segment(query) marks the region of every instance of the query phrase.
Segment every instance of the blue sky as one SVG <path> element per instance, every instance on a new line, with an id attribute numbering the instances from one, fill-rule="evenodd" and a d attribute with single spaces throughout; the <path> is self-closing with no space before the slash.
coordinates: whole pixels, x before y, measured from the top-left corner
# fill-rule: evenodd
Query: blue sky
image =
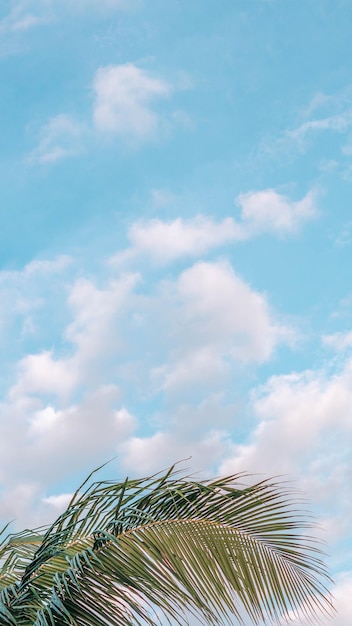
<path id="1" fill-rule="evenodd" d="M 216 3 L 209 0 L 16 0 L 3 2 L 0 9 L 0 182 L 1 186 L 0 277 L 1 408 L 0 413 L 0 519 L 16 519 L 17 526 L 40 524 L 60 511 L 72 489 L 92 468 L 116 455 L 108 471 L 115 476 L 147 474 L 185 457 L 189 468 L 215 474 L 239 471 L 288 476 L 305 492 L 319 521 L 334 575 L 337 614 L 330 622 L 336 626 L 350 626 L 352 615 L 351 515 L 352 313 L 351 266 L 352 223 L 351 208 L 352 159 L 351 4 L 348 0 L 222 0 Z"/>

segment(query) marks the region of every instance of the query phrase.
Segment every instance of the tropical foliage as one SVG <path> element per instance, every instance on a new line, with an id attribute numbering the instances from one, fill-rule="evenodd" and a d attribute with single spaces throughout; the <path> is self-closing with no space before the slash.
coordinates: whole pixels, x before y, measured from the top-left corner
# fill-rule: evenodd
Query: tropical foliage
<path id="1" fill-rule="evenodd" d="M 256 625 L 268 621 L 276 622 L 287 614 L 330 613 L 331 605 L 326 585 L 330 581 L 315 542 L 306 534 L 311 524 L 296 510 L 291 496 L 282 485 L 264 481 L 249 487 L 240 486 L 240 476 L 200 482 L 183 476 L 171 468 L 167 473 L 140 480 L 92 482 L 91 475 L 73 497 L 66 511 L 50 527 L 8 535 L 4 528 L 0 547 L 0 624 L 5 626 L 51 626 L 55 625 L 100 626 L 120 626 L 130 624 L 156 624 L 166 619 L 182 623 L 191 612 L 209 624 L 241 622 L 244 616 Z"/>

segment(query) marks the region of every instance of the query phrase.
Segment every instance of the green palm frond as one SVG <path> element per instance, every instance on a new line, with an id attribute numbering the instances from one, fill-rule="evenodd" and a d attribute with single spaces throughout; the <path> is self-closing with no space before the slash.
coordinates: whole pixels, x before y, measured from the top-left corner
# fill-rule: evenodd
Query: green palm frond
<path id="1" fill-rule="evenodd" d="M 331 613 L 332 607 L 327 587 L 329 579 L 317 545 L 308 534 L 310 526 L 305 517 L 296 510 L 292 497 L 282 485 L 264 481 L 246 488 L 239 486 L 239 475 L 218 480 L 198 482 L 180 475 L 172 468 L 165 474 L 145 479 L 85 484 L 85 491 L 76 493 L 66 511 L 44 532 L 11 536 L 4 545 L 3 576 L 9 571 L 8 586 L 3 587 L 0 603 L 0 624 L 23 626 L 50 626 L 67 624 L 81 626 L 117 626 L 129 624 L 157 624 L 159 613 L 182 624 L 190 611 L 210 624 L 241 622 L 246 613 L 255 625 L 265 621 L 276 622 L 291 612 L 296 615 Z"/>

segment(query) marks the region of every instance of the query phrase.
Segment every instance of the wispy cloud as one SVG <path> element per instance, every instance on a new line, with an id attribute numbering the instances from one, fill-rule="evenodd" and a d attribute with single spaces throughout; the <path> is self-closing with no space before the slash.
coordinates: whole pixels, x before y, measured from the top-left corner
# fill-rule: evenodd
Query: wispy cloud
<path id="1" fill-rule="evenodd" d="M 52 118 L 43 127 L 40 132 L 40 138 L 37 146 L 27 157 L 28 162 L 35 163 L 41 163 L 43 164 L 56 162 L 64 158 L 78 154 L 82 148 L 82 139 L 86 130 L 83 125 L 77 122 L 71 117 L 62 113 Z"/>
<path id="2" fill-rule="evenodd" d="M 307 106 L 300 113 L 301 123 L 284 130 L 275 141 L 263 142 L 263 152 L 273 153 L 295 149 L 304 152 L 322 136 L 339 136 L 340 139 L 336 148 L 340 156 L 349 156 L 351 150 L 350 145 L 351 141 L 350 137 L 352 126 L 352 97 L 350 88 L 341 93 L 331 94 L 320 93 L 314 94 Z M 338 162 L 330 156 L 327 164 L 338 166 Z M 320 168 L 325 166 L 320 163 Z"/>
<path id="3" fill-rule="evenodd" d="M 305 122 L 296 128 L 291 130 L 287 130 L 284 135 L 284 139 L 290 140 L 295 142 L 302 143 L 307 138 L 315 133 L 326 131 L 330 131 L 340 133 L 344 133 L 352 127 L 352 109 L 349 108 L 344 112 L 317 119 L 313 119 Z"/>
<path id="4" fill-rule="evenodd" d="M 345 332 L 339 332 L 323 336 L 322 339 L 323 345 L 334 350 L 338 352 L 343 352 L 347 350 L 352 348 L 352 331 L 347 331 Z"/>
<path id="5" fill-rule="evenodd" d="M 0 22 L 0 32 L 9 33 L 24 32 L 36 26 L 46 24 L 57 18 L 61 10 L 70 13 L 74 12 L 83 14 L 85 12 L 94 10 L 97 12 L 101 12 L 117 10 L 127 8 L 131 6 L 131 0 L 75 0 L 75 3 L 68 0 L 13 0 L 11 8 L 9 12 Z"/>
<path id="6" fill-rule="evenodd" d="M 9 12 L 0 22 L 0 32 L 5 33 L 15 33 L 26 31 L 38 25 L 48 23 L 52 18 L 52 14 L 50 8 L 51 3 L 45 0 L 38 0 L 34 3 L 33 0 L 18 0 L 13 2 L 12 3 L 12 7 Z"/>

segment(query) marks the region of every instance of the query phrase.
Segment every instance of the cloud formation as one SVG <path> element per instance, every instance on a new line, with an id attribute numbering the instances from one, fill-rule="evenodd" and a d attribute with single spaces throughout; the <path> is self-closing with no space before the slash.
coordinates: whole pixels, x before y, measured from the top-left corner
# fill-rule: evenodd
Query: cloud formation
<path id="1" fill-rule="evenodd" d="M 59 114 L 51 119 L 43 127 L 40 132 L 40 137 L 39 144 L 27 157 L 28 161 L 32 163 L 53 163 L 67 157 L 76 155 L 82 150 L 82 137 L 85 131 L 84 126 L 76 121 L 70 116 L 63 114 Z"/>
<path id="2" fill-rule="evenodd" d="M 158 264 L 166 264 L 185 258 L 196 258 L 231 243 L 242 242 L 257 236 L 267 234 L 282 236 L 295 234 L 307 222 L 315 218 L 318 214 L 316 194 L 311 189 L 300 201 L 293 201 L 273 189 L 259 191 L 253 191 L 239 195 L 236 199 L 236 204 L 240 209 L 240 220 L 229 217 L 217 221 L 202 214 L 189 219 L 179 218 L 169 221 L 158 219 L 147 220 L 134 222 L 128 230 L 129 248 L 113 257 L 111 263 L 117 265 L 128 262 L 140 256 L 146 257 Z"/>
<path id="3" fill-rule="evenodd" d="M 11 8 L 9 12 L 0 22 L 0 32 L 19 33 L 27 31 L 32 28 L 39 25 L 43 25 L 57 18 L 61 10 L 71 13 L 95 10 L 96 12 L 109 11 L 126 8 L 126 4 L 131 5 L 131 0 L 127 3 L 127 0 L 75 0 L 74 3 L 69 0 L 13 0 Z"/>
<path id="4" fill-rule="evenodd" d="M 28 155 L 27 161 L 40 164 L 54 163 L 64 158 L 77 155 L 87 149 L 88 139 L 98 141 L 103 136 L 113 137 L 138 143 L 153 139 L 162 129 L 165 120 L 158 110 L 158 102 L 170 96 L 176 87 L 131 63 L 119 65 L 112 65 L 99 68 L 93 78 L 93 100 L 92 109 L 85 123 L 65 113 L 61 113 L 51 118 L 39 131 L 39 142 L 35 149 Z M 171 114 L 168 123 L 172 126 L 179 123 Z"/>
<path id="5" fill-rule="evenodd" d="M 20 318 L 31 315 L 33 335 L 38 341 L 38 349 L 28 351 L 17 360 L 1 406 L 0 435 L 0 482 L 15 493 L 20 484 L 26 495 L 20 509 L 15 504 L 14 512 L 21 516 L 27 514 L 37 522 L 50 504 L 50 494 L 44 493 L 49 484 L 89 463 L 94 465 L 118 452 L 121 465 L 127 468 L 140 450 L 144 460 L 140 467 L 155 463 L 154 446 L 162 441 L 166 460 L 176 460 L 174 455 L 194 454 L 199 463 L 217 460 L 228 447 L 226 429 L 229 418 L 228 400 L 222 396 L 224 383 L 235 369 L 268 360 L 278 345 L 289 341 L 291 331 L 277 320 L 266 299 L 238 277 L 228 262 L 196 262 L 184 269 L 173 279 L 162 277 L 154 289 L 148 290 L 140 274 L 125 271 L 117 275 L 114 267 L 104 280 L 70 277 L 70 261 L 62 258 L 50 262 L 34 261 L 21 271 L 0 273 L 0 285 L 13 290 L 20 280 L 22 290 L 35 284 L 41 306 L 20 308 L 15 313 Z M 149 437 L 140 432 L 142 425 L 128 401 L 148 403 L 152 415 L 163 394 L 170 407 L 169 419 Z M 38 320 L 52 306 L 60 322 L 55 342 L 42 336 Z M 55 286 L 55 280 L 65 281 L 65 290 L 53 304 L 46 296 L 47 281 Z M 9 494 L 2 500 L 0 515 L 4 517 L 12 502 Z M 32 508 L 41 494 L 42 503 L 33 514 Z M 21 461 L 20 467 L 12 453 L 15 446 Z M 213 422 L 213 415 L 217 414 L 217 426 Z M 42 466 L 48 467 L 43 477 Z"/>
<path id="6" fill-rule="evenodd" d="M 270 378 L 261 389 L 252 388 L 244 404 L 241 392 L 253 370 L 270 361 L 281 345 L 292 346 L 296 331 L 283 322 L 279 313 L 274 311 L 267 296 L 249 285 L 228 261 L 202 257 L 241 238 L 245 230 L 253 236 L 266 227 L 279 234 L 292 230 L 294 218 L 299 222 L 310 200 L 291 202 L 275 192 L 269 197 L 258 192 L 242 200 L 241 222 L 232 217 L 217 221 L 201 216 L 192 220 L 154 221 L 138 224 L 129 231 L 134 269 L 105 264 L 105 274 L 87 277 L 84 268 L 76 268 L 78 261 L 64 256 L 52 261 L 34 261 L 19 272 L 0 272 L 0 289 L 27 294 L 28 302 L 22 308 L 12 296 L 8 302 L 20 319 L 31 316 L 33 336 L 37 339 L 37 349 L 29 348 L 12 364 L 1 407 L 0 432 L 0 485 L 3 490 L 0 518 L 17 517 L 19 524 L 37 525 L 61 510 L 69 496 L 66 488 L 51 487 L 84 467 L 93 467 L 117 454 L 119 472 L 149 473 L 180 459 L 191 457 L 190 468 L 227 473 L 244 470 L 265 473 L 290 473 L 314 498 L 330 541 L 338 541 L 347 534 L 352 505 L 343 478 L 343 470 L 351 471 L 347 445 L 351 428 L 349 418 L 352 406 L 350 362 L 337 376 L 312 371 Z M 57 317 L 56 335 L 41 336 L 40 316 L 50 317 L 54 312 Z M 154 258 L 159 265 L 152 279 L 141 255 Z M 183 258 L 184 264 L 170 272 L 162 262 Z M 59 297 L 52 303 L 48 285 L 55 291 L 60 284 Z M 342 505 L 331 493 L 346 494 Z M 36 305 L 31 307 L 30 292 L 35 294 Z M 286 216 L 282 227 L 280 210 Z"/>
<path id="7" fill-rule="evenodd" d="M 339 332 L 323 336 L 322 339 L 323 345 L 327 347 L 335 350 L 339 353 L 352 348 L 352 331 L 348 331 L 346 332 Z"/>
<path id="8" fill-rule="evenodd" d="M 347 108 L 344 112 L 330 115 L 319 119 L 313 119 L 305 122 L 295 129 L 287 131 L 285 134 L 287 139 L 297 142 L 302 142 L 312 134 L 323 131 L 331 131 L 339 133 L 344 133 L 351 128 L 352 122 L 352 110 Z"/>
<path id="9" fill-rule="evenodd" d="M 188 220 L 180 218 L 168 222 L 158 219 L 135 223 L 129 228 L 128 236 L 134 254 L 146 255 L 160 263 L 171 262 L 183 257 L 197 257 L 213 249 L 241 238 L 240 229 L 232 218 L 227 218 L 219 222 L 205 216 L 200 215 Z"/>
<path id="10" fill-rule="evenodd" d="M 339 373 L 313 370 L 286 375 L 274 376 L 252 396 L 252 406 L 257 419 L 257 425 L 246 441 L 233 445 L 232 453 L 221 464 L 220 471 L 225 474 L 244 470 L 265 475 L 269 473 L 294 479 L 315 503 L 324 530 L 323 538 L 331 544 L 341 542 L 348 536 L 352 505 L 350 478 L 352 474 L 351 445 L 352 422 L 350 418 L 352 410 L 352 361 L 348 359 Z"/>
<path id="11" fill-rule="evenodd" d="M 122 65 L 102 67 L 97 72 L 94 78 L 93 85 L 95 97 L 93 112 L 93 123 L 99 132 L 110 133 L 140 139 L 149 137 L 155 133 L 158 127 L 158 116 L 152 108 L 153 101 L 166 97 L 171 94 L 172 88 L 170 84 L 149 74 L 146 70 L 142 70 L 132 63 Z"/>
<path id="12" fill-rule="evenodd" d="M 238 196 L 237 202 L 241 209 L 241 219 L 242 233 L 244 238 L 248 238 L 257 234 L 272 232 L 281 235 L 290 234 L 295 232 L 306 222 L 317 216 L 316 197 L 315 191 L 309 191 L 303 199 L 299 201 L 290 201 L 288 198 L 272 189 L 267 189 L 259 192 L 249 192 Z"/>

